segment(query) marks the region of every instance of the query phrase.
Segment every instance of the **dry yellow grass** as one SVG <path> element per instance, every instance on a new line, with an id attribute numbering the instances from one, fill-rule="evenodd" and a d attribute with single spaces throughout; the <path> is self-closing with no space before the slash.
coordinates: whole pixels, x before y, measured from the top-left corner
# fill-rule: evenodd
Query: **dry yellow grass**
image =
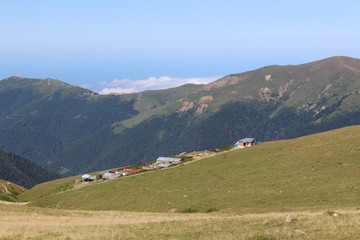
<path id="1" fill-rule="evenodd" d="M 325 210 L 254 214 L 239 215 L 212 213 L 208 214 L 144 213 L 123 212 L 115 211 L 79 211 L 44 209 L 25 206 L 9 206 L 1 205 L 0 210 L 0 239 L 111 239 L 232 239 L 254 239 L 258 240 L 275 239 L 360 239 L 360 211 L 353 209 L 340 209 L 341 216 L 337 217 L 329 216 Z M 284 219 L 289 214 L 295 217 L 299 220 L 292 223 L 285 223 Z M 296 230 L 305 231 L 304 235 Z"/>

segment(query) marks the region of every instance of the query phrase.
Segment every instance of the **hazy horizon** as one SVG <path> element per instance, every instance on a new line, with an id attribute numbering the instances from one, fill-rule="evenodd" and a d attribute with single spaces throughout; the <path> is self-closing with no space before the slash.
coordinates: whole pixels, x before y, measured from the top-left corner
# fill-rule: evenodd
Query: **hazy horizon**
<path id="1" fill-rule="evenodd" d="M 357 10 L 360 5 L 359 1 L 344 1 L 337 3 L 330 3 L 326 1 L 302 1 L 297 3 L 280 0 L 275 2 L 261 1 L 196 1 L 166 2 L 158 0 L 152 1 L 133 1 L 129 2 L 109 0 L 104 2 L 92 1 L 71 1 L 51 2 L 43 0 L 27 1 L 22 0 L 2 3 L 0 51 L 2 70 L 0 74 L 1 79 L 13 76 L 40 78 L 52 78 L 100 92 L 109 89 L 125 92 L 172 87 L 186 83 L 207 83 L 225 75 L 247 71 L 269 65 L 300 64 L 338 55 L 359 58 L 360 54 L 360 21 L 357 15 Z"/>

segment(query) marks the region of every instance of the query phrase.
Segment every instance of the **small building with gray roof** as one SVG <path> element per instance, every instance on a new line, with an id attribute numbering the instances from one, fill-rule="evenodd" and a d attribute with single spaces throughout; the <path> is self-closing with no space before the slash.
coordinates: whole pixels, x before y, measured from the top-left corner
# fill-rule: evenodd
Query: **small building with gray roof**
<path id="1" fill-rule="evenodd" d="M 181 162 L 182 160 L 182 158 L 177 158 L 163 157 L 159 157 L 156 161 L 157 164 L 177 164 Z"/>

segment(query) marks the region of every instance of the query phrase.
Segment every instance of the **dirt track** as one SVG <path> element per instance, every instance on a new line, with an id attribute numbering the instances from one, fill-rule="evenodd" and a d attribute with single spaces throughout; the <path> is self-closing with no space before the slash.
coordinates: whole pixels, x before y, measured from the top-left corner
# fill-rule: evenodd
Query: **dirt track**
<path id="1" fill-rule="evenodd" d="M 0 201 L 0 204 L 5 205 L 18 205 L 19 206 L 26 205 L 30 202 L 12 202 L 4 201 Z"/>

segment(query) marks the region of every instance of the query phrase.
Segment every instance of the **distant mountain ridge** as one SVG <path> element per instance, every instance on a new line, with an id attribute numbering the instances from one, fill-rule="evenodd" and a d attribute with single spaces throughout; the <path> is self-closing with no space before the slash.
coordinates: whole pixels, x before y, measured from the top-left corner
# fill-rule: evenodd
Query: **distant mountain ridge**
<path id="1" fill-rule="evenodd" d="M 213 148 L 223 145 L 231 144 L 242 137 L 252 136 L 264 141 L 291 138 L 360 123 L 360 59 L 339 56 L 300 65 L 276 66 L 268 66 L 255 70 L 227 76 L 206 85 L 196 85 L 190 84 L 170 89 L 119 95 L 99 95 L 91 91 L 50 79 L 28 79 L 13 77 L 0 81 L 0 147 L 27 157 L 46 168 L 67 175 L 98 170 L 145 161 L 150 161 L 160 155 L 170 156 L 180 152 Z"/>

